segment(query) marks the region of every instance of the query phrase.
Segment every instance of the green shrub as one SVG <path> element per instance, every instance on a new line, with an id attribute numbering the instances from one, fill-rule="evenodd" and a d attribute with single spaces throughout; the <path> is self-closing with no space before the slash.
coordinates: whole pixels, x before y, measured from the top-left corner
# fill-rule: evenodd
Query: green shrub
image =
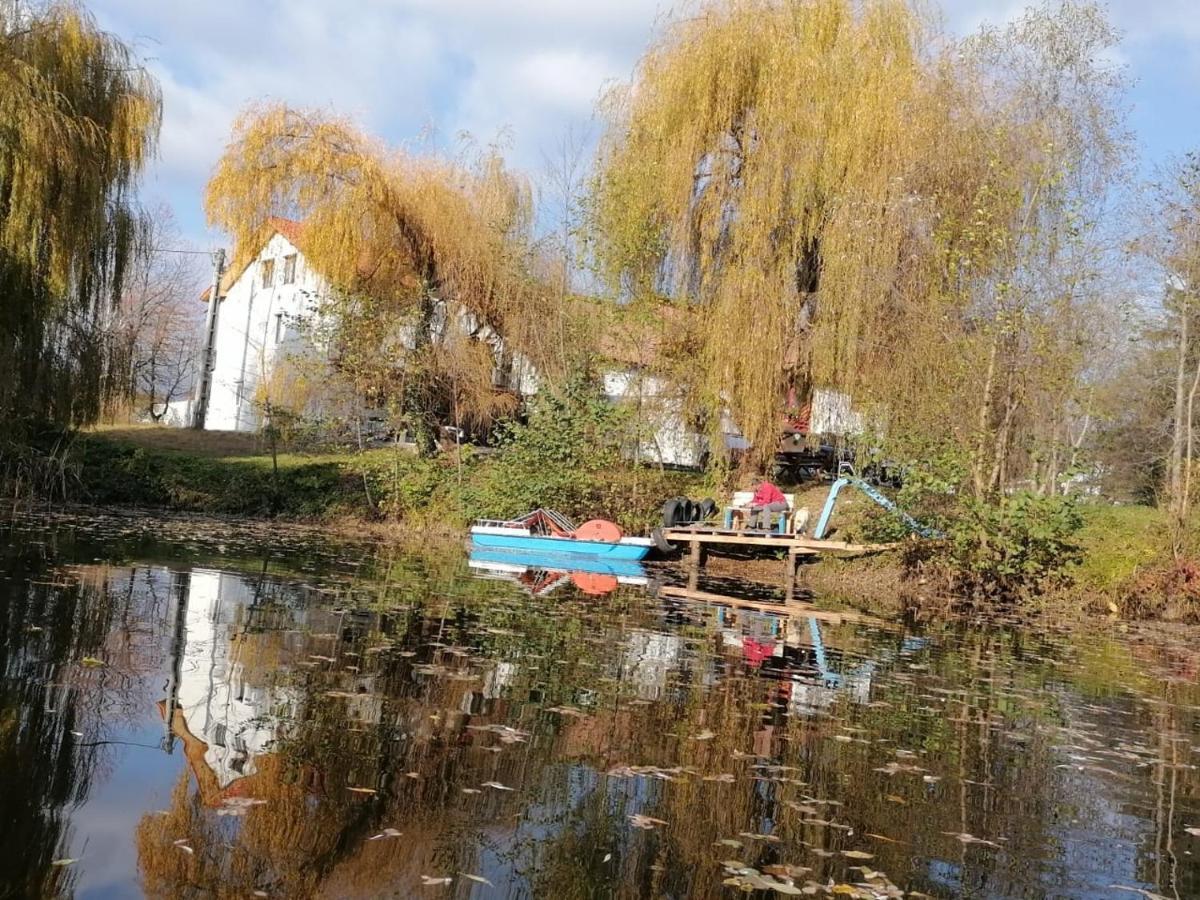
<path id="1" fill-rule="evenodd" d="M 1017 492 L 993 502 L 965 499 L 958 504 L 958 515 L 945 524 L 945 538 L 936 543 L 932 558 L 944 571 L 953 588 L 971 596 L 1016 599 L 1026 597 L 1038 590 L 1069 582 L 1071 566 L 1079 561 L 1081 554 L 1075 539 L 1084 521 L 1074 500 L 1069 497 L 1046 497 L 1027 492 Z"/>
<path id="2" fill-rule="evenodd" d="M 581 374 L 571 379 L 560 392 L 542 391 L 532 400 L 527 421 L 505 425 L 498 434 L 498 454 L 477 488 L 473 501 L 489 515 L 505 517 L 539 507 L 555 508 L 572 517 L 599 513 L 602 495 L 600 474 L 617 468 L 621 462 L 620 443 L 627 412 L 609 403 L 594 378 Z"/>

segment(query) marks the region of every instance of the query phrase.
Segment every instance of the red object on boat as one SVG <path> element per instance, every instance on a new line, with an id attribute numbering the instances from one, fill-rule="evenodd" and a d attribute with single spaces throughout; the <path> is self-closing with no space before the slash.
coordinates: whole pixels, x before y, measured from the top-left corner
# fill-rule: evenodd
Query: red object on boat
<path id="1" fill-rule="evenodd" d="M 622 528 L 610 521 L 601 519 L 594 519 L 586 522 L 576 528 L 572 536 L 577 539 L 582 540 L 615 543 L 619 542 L 623 536 Z"/>

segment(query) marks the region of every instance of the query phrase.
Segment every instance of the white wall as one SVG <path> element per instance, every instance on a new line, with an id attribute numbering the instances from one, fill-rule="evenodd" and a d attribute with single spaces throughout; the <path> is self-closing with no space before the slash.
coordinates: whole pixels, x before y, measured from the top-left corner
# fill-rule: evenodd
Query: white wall
<path id="1" fill-rule="evenodd" d="M 701 463 L 705 446 L 704 437 L 687 426 L 681 413 L 681 401 L 661 378 L 627 369 L 609 371 L 604 374 L 604 391 L 610 402 L 639 404 L 641 421 L 645 428 L 645 434 L 638 449 L 638 457 L 640 461 L 685 467 L 698 467 Z"/>
<path id="2" fill-rule="evenodd" d="M 299 350 L 297 319 L 311 316 L 325 291 L 324 281 L 308 266 L 296 247 L 282 235 L 276 234 L 232 285 L 218 308 L 214 362 L 209 405 L 205 420 L 206 430 L 257 431 L 261 424 L 261 413 L 255 403 L 257 386 L 289 349 Z M 284 284 L 284 258 L 291 254 L 297 254 L 296 278 L 293 284 Z M 261 262 L 274 259 L 274 276 L 272 285 L 263 285 Z"/>

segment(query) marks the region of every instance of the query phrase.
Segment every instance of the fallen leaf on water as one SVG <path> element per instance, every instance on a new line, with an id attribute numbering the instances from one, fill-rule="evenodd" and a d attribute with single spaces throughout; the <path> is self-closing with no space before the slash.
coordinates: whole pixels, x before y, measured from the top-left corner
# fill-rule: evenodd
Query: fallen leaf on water
<path id="1" fill-rule="evenodd" d="M 906 842 L 875 833 L 865 833 L 866 837 L 892 844 L 904 844 Z"/>
<path id="2" fill-rule="evenodd" d="M 63 858 L 52 861 L 51 866 L 61 867 L 68 866 L 78 862 L 78 858 Z"/>
<path id="3" fill-rule="evenodd" d="M 995 842 L 977 837 L 966 832 L 960 833 L 943 832 L 944 835 L 953 837 L 965 844 L 975 844 L 992 847 L 999 848 L 999 844 Z"/>
<path id="4" fill-rule="evenodd" d="M 494 884 L 484 877 L 463 872 L 459 872 L 460 876 L 474 882 L 484 884 L 494 888 Z"/>
<path id="5" fill-rule="evenodd" d="M 483 792 L 479 789 L 473 788 L 469 788 L 465 787 L 461 789 L 464 794 L 479 794 Z"/>
<path id="6" fill-rule="evenodd" d="M 786 864 L 777 864 L 764 867 L 763 872 L 779 878 L 794 878 L 812 871 L 810 868 L 801 866 Z"/>
<path id="7" fill-rule="evenodd" d="M 1184 830 L 1189 834 L 1195 836 L 1200 836 L 1200 827 L 1186 827 Z"/>
<path id="8" fill-rule="evenodd" d="M 613 854 L 609 853 L 604 856 L 603 862 L 606 863 L 608 862 L 612 859 L 612 855 Z"/>
<path id="9" fill-rule="evenodd" d="M 501 783 L 493 781 L 487 781 L 481 786 L 503 791 L 513 791 L 514 789 Z"/>
<path id="10" fill-rule="evenodd" d="M 346 789 L 352 792 L 371 795 L 378 793 L 376 789 L 364 787 L 351 786 Z"/>
<path id="11" fill-rule="evenodd" d="M 373 841 L 385 838 L 392 838 L 401 836 L 402 832 L 394 828 L 388 827 L 381 832 L 368 838 L 369 841 Z"/>
<path id="12" fill-rule="evenodd" d="M 851 859 L 862 860 L 867 860 L 875 858 L 873 854 L 857 850 L 850 850 L 848 851 L 841 851 L 843 856 Z"/>
<path id="13" fill-rule="evenodd" d="M 94 657 L 86 656 L 81 660 L 81 664 L 86 667 L 101 667 L 105 665 L 103 661 Z"/>
<path id="14" fill-rule="evenodd" d="M 713 731 L 706 729 L 691 737 L 694 741 L 707 741 L 712 739 L 717 735 Z"/>
<path id="15" fill-rule="evenodd" d="M 634 814 L 629 817 L 631 824 L 641 829 L 650 830 L 659 825 L 664 825 L 669 824 L 664 820 L 640 814 Z"/>
<path id="16" fill-rule="evenodd" d="M 428 886 L 443 886 L 451 884 L 453 879 L 450 877 L 438 877 L 422 875 L 421 877 L 423 885 Z"/>

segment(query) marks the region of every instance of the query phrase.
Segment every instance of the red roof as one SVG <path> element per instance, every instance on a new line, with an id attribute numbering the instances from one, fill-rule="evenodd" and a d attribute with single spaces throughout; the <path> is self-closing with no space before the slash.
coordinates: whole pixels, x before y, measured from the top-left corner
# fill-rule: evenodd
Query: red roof
<path id="1" fill-rule="evenodd" d="M 304 229 L 304 223 L 283 217 L 272 216 L 267 221 L 270 232 L 264 243 L 268 242 L 276 233 L 282 236 L 298 248 Z M 257 254 L 238 265 L 228 267 L 221 280 L 220 296 L 225 297 L 231 287 L 257 257 Z M 211 286 L 203 291 L 200 298 L 201 302 L 207 303 L 211 292 Z"/>

